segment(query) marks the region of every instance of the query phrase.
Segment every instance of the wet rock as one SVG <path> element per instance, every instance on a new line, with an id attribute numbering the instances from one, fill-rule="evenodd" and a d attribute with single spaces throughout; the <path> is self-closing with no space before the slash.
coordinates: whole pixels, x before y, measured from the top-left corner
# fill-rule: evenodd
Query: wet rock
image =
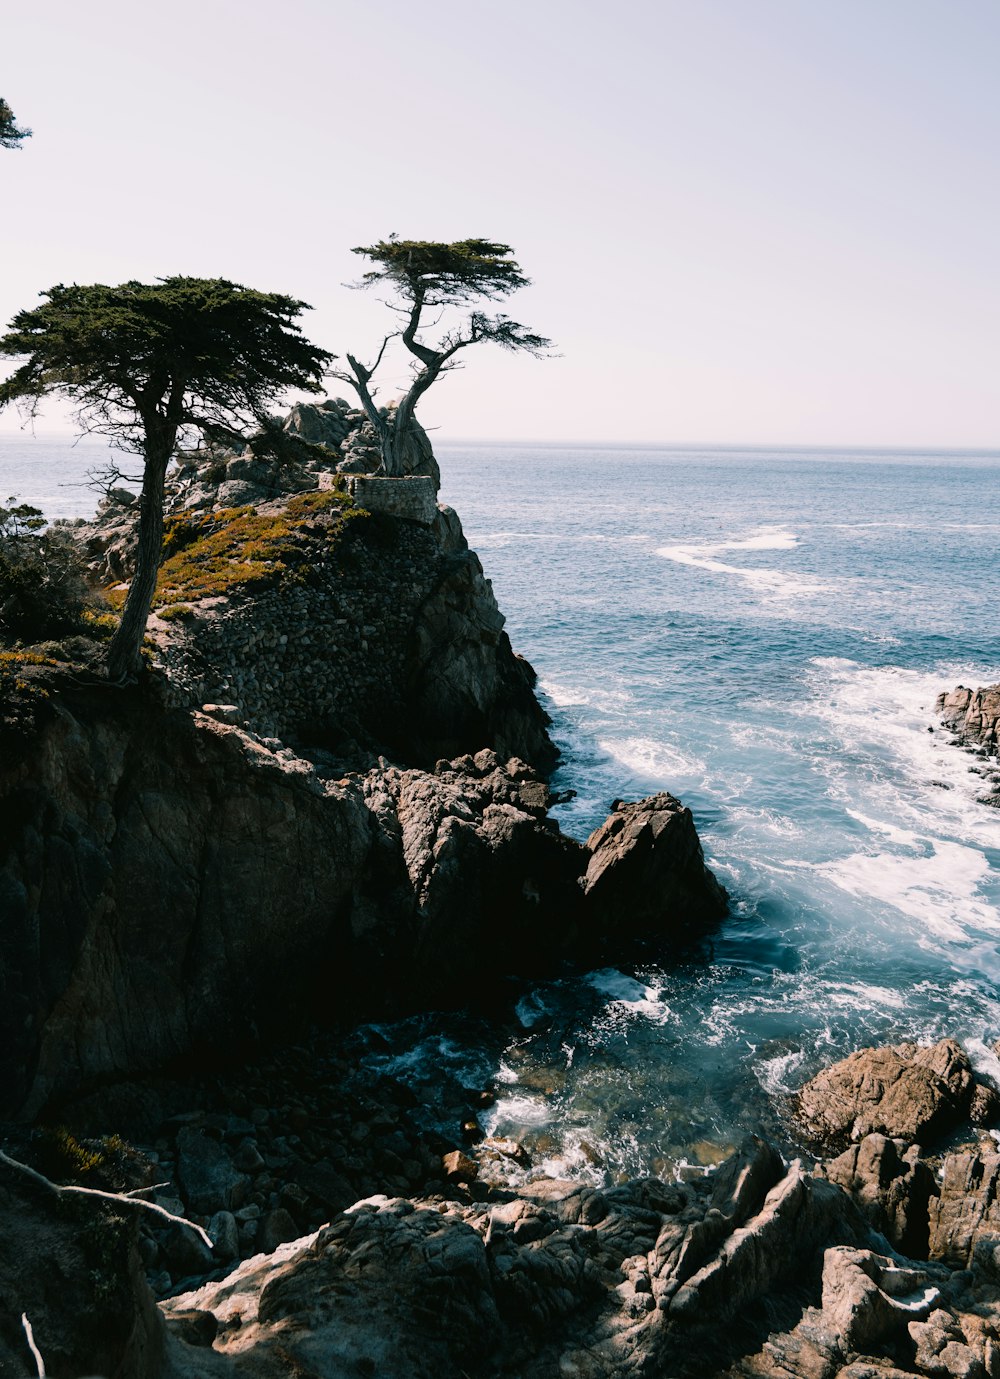
<path id="1" fill-rule="evenodd" d="M 451 1181 L 472 1182 L 477 1178 L 479 1171 L 479 1165 L 459 1150 L 454 1150 L 442 1156 L 441 1164 L 446 1177 Z"/>
<path id="2" fill-rule="evenodd" d="M 662 793 L 634 803 L 616 802 L 608 819 L 588 838 L 586 846 L 590 856 L 584 879 L 585 903 L 589 924 L 601 932 L 634 937 L 665 933 L 676 934 L 719 920 L 726 910 L 726 893 L 706 865 L 690 811 L 670 794 Z"/>
<path id="3" fill-rule="evenodd" d="M 815 1143 L 833 1148 L 872 1133 L 928 1144 L 956 1126 L 967 1116 L 973 1088 L 972 1070 L 964 1050 L 954 1040 L 944 1039 L 929 1049 L 912 1044 L 862 1049 L 818 1074 L 798 1092 L 797 1115 Z"/>
<path id="4" fill-rule="evenodd" d="M 939 695 L 934 708 L 943 725 L 957 734 L 960 742 L 966 746 L 983 748 L 988 752 L 996 753 L 1000 742 L 1000 684 L 973 690 L 960 686 L 952 692 Z"/>

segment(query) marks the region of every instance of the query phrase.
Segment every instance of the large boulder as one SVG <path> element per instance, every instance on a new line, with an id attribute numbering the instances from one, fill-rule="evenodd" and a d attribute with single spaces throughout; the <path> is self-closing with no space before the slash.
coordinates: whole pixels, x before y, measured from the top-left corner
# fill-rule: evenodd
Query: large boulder
<path id="1" fill-rule="evenodd" d="M 691 812 L 670 794 L 660 793 L 634 803 L 614 801 L 611 815 L 586 841 L 590 856 L 584 880 L 585 905 L 590 923 L 602 932 L 637 938 L 666 932 L 678 937 L 723 917 L 727 903 L 726 893 L 706 864 Z"/>
<path id="2" fill-rule="evenodd" d="M 957 1042 L 946 1038 L 930 1048 L 908 1043 L 893 1046 L 862 1049 L 819 1073 L 798 1092 L 796 1113 L 810 1139 L 820 1146 L 834 1149 L 873 1133 L 927 1145 L 961 1123 L 968 1113 L 975 1083 L 968 1057 Z"/>

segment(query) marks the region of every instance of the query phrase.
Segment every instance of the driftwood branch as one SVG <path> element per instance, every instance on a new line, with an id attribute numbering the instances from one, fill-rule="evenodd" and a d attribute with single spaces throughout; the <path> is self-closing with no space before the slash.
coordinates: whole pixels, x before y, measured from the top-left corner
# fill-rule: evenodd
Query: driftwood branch
<path id="1" fill-rule="evenodd" d="M 21 1323 L 24 1330 L 28 1346 L 34 1359 L 37 1371 L 38 1379 L 46 1379 L 46 1372 L 43 1358 L 35 1342 L 32 1327 L 26 1313 L 21 1313 Z"/>
<path id="2" fill-rule="evenodd" d="M 181 1216 L 172 1213 L 158 1204 L 146 1201 L 140 1197 L 129 1194 L 117 1193 L 74 1185 L 57 1185 L 31 1167 L 13 1159 L 0 1149 L 0 1162 L 23 1174 L 39 1185 L 60 1196 L 68 1194 L 82 1195 L 146 1211 L 179 1226 L 184 1227 L 197 1234 L 209 1249 L 213 1249 L 213 1240 L 203 1228 Z"/>

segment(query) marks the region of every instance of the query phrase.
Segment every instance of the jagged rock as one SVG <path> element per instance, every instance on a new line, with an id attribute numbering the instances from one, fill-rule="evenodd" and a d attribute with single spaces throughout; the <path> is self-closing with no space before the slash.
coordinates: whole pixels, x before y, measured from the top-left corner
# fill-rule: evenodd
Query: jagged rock
<path id="1" fill-rule="evenodd" d="M 615 802 L 611 816 L 586 840 L 590 856 L 584 884 L 587 912 L 602 930 L 634 936 L 655 934 L 667 925 L 674 934 L 719 919 L 726 912 L 726 893 L 706 865 L 690 811 L 670 794 L 661 793 L 635 803 Z"/>
<path id="2" fill-rule="evenodd" d="M 843 1352 L 857 1351 L 867 1353 L 891 1336 L 905 1333 L 910 1323 L 926 1320 L 941 1296 L 926 1273 L 918 1269 L 902 1267 L 891 1259 L 868 1250 L 835 1247 L 825 1250 L 822 1286 L 822 1310 L 825 1323 L 834 1331 Z"/>
<path id="3" fill-rule="evenodd" d="M 992 1087 L 978 1080 L 973 1090 L 969 1111 L 969 1120 L 974 1127 L 987 1128 L 996 1125 L 1000 1119 L 1000 1094 Z"/>
<path id="4" fill-rule="evenodd" d="M 911 1146 L 902 1154 L 897 1143 L 880 1134 L 868 1135 L 824 1167 L 829 1180 L 844 1188 L 891 1244 L 910 1258 L 927 1258 L 929 1246 L 929 1203 L 938 1190 L 933 1170 L 919 1158 L 918 1148 Z"/>
<path id="5" fill-rule="evenodd" d="M 584 1374 L 626 1376 L 716 1373 L 741 1331 L 728 1323 L 769 1307 L 772 1294 L 811 1286 L 819 1303 L 823 1249 L 828 1244 L 863 1245 L 869 1229 L 842 1191 L 806 1176 L 799 1165 L 786 1172 L 772 1149 L 753 1141 L 713 1181 L 684 1186 L 645 1179 L 603 1191 L 546 1178 L 480 1203 L 372 1198 L 357 1204 L 312 1238 L 284 1246 L 270 1259 L 248 1261 L 227 1279 L 163 1304 L 165 1311 L 211 1310 L 220 1326 L 214 1357 L 221 1368 L 198 1370 L 195 1357 L 178 1346 L 173 1355 L 176 1375 L 221 1373 L 269 1377 L 275 1364 L 311 1366 L 318 1373 L 376 1372 L 385 1379 L 498 1375 L 532 1379 Z M 858 1328 L 862 1305 L 856 1299 L 846 1321 Z M 851 1260 L 868 1258 L 855 1248 Z"/>
<path id="6" fill-rule="evenodd" d="M 967 746 L 983 748 L 986 752 L 996 753 L 1000 744 L 1000 684 L 974 690 L 960 686 L 952 692 L 939 695 L 934 708 L 943 725 L 956 733 L 961 743 Z"/>
<path id="7" fill-rule="evenodd" d="M 932 1259 L 941 1260 L 955 1268 L 967 1268 L 982 1253 L 984 1265 L 1000 1277 L 1000 1258 L 993 1258 L 1000 1245 L 1000 1154 L 983 1151 L 968 1151 L 949 1155 L 944 1160 L 939 1196 L 931 1201 L 929 1213 L 930 1225 L 929 1253 Z"/>
<path id="8" fill-rule="evenodd" d="M 449 1152 L 442 1157 L 442 1168 L 447 1178 L 453 1181 L 471 1182 L 478 1176 L 479 1164 L 457 1149 Z"/>
<path id="9" fill-rule="evenodd" d="M 109 1076 L 147 1070 L 199 1046 L 283 1029 L 289 1008 L 366 1015 L 435 1004 L 490 1002 L 511 974 L 539 975 L 617 935 L 583 920 L 580 882 L 589 854 L 544 818 L 542 783 L 520 770 L 514 779 L 490 752 L 428 772 L 381 765 L 362 775 L 322 774 L 292 751 L 271 752 L 254 735 L 217 719 L 167 710 L 136 688 L 109 699 L 106 691 L 74 690 L 51 715 L 30 755 L 0 774 L 5 839 L 0 878 L 8 895 L 0 968 L 0 1095 L 29 1111 Z M 482 935 L 504 936 L 484 970 Z M 224 1197 L 204 1198 L 205 1213 L 232 1206 Z"/>
<path id="10" fill-rule="evenodd" d="M 973 1088 L 973 1074 L 966 1053 L 954 1040 L 944 1039 L 929 1049 L 912 1044 L 863 1049 L 818 1074 L 798 1092 L 796 1113 L 813 1141 L 832 1148 L 875 1132 L 911 1142 L 929 1143 L 960 1123 L 967 1116 Z"/>

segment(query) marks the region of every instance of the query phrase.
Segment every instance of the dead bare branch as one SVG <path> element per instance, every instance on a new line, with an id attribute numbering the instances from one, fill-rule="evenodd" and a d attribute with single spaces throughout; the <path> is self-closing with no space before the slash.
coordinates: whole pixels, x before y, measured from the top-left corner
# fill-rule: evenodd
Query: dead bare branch
<path id="1" fill-rule="evenodd" d="M 35 1362 L 38 1379 L 46 1379 L 46 1371 L 43 1357 L 35 1342 L 32 1326 L 26 1313 L 21 1313 L 21 1323 L 24 1330 L 28 1346 Z"/>
<path id="2" fill-rule="evenodd" d="M 74 1185 L 57 1185 L 36 1170 L 12 1158 L 0 1149 L 0 1162 L 23 1174 L 39 1185 L 58 1195 L 77 1194 L 132 1207 L 139 1208 L 156 1215 L 176 1225 L 187 1228 L 199 1236 L 209 1249 L 213 1249 L 213 1240 L 203 1228 L 185 1218 L 172 1213 L 157 1203 L 148 1202 L 137 1196 Z"/>

